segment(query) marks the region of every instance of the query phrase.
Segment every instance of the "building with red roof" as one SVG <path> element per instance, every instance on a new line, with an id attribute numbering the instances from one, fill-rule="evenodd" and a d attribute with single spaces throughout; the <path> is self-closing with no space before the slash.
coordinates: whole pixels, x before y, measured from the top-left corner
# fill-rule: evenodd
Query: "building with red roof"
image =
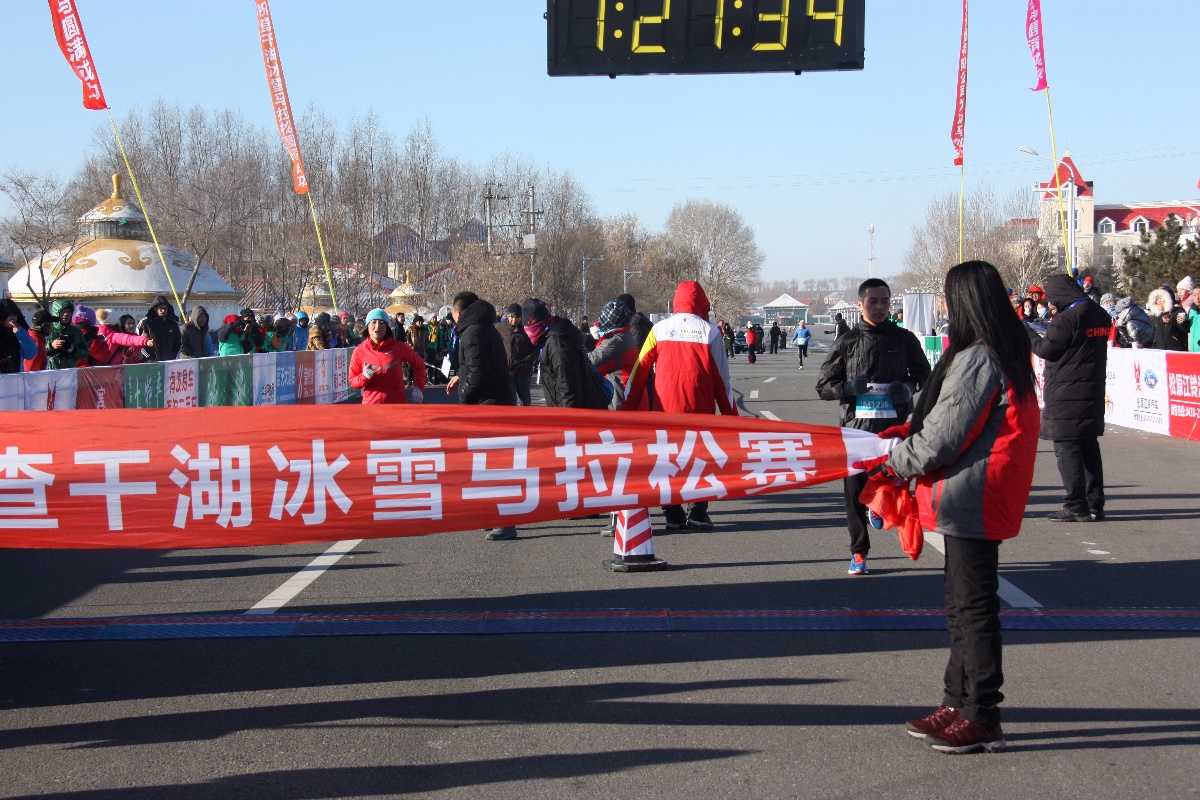
<path id="1" fill-rule="evenodd" d="M 1200 233 L 1200 200 L 1184 201 L 1155 201 L 1139 203 L 1096 203 L 1093 182 L 1085 180 L 1068 152 L 1064 152 L 1055 174 L 1047 182 L 1037 184 L 1039 203 L 1038 237 L 1058 242 L 1058 252 L 1064 251 L 1056 184 L 1064 187 L 1064 211 L 1068 196 L 1065 190 L 1072 178 L 1076 187 L 1076 239 L 1078 254 L 1078 267 L 1083 271 L 1094 268 L 1121 267 L 1123 260 L 1122 251 L 1139 244 L 1142 232 L 1152 233 L 1164 224 L 1170 215 L 1176 216 L 1184 228 L 1184 240 L 1197 238 Z M 1013 220 L 1009 224 L 1029 223 L 1031 220 Z"/>

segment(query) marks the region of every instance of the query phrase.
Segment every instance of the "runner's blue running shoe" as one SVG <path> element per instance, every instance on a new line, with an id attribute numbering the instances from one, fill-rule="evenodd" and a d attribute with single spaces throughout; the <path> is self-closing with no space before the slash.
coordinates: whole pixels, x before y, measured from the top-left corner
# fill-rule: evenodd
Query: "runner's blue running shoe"
<path id="1" fill-rule="evenodd" d="M 854 554 L 849 565 L 848 574 L 853 575 L 863 575 L 868 574 L 868 571 L 865 556 L 861 554 Z"/>

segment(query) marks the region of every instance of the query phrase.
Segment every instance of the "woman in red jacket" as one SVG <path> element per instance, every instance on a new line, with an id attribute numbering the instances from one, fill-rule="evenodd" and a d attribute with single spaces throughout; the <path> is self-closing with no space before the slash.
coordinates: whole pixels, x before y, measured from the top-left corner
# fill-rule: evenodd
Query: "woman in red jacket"
<path id="1" fill-rule="evenodd" d="M 351 387 L 362 390 L 364 404 L 403 404 L 407 402 L 405 381 L 402 364 L 409 363 L 413 378 L 413 403 L 421 403 L 426 382 L 426 371 L 424 362 L 410 346 L 394 337 L 387 314 L 381 309 L 375 309 L 367 314 L 367 339 L 357 346 L 352 355 L 349 367 L 349 382 Z"/>
<path id="2" fill-rule="evenodd" d="M 937 751 L 953 753 L 1005 749 L 998 705 L 1003 681 L 998 588 L 999 543 L 1018 534 L 1032 483 L 1040 420 L 1035 394 L 1030 341 L 1021 321 L 1012 314 L 999 273 L 987 262 L 973 261 L 954 266 L 946 276 L 945 294 L 949 317 L 949 345 L 917 400 L 911 422 L 879 433 L 884 438 L 902 437 L 879 470 L 916 483 L 921 527 L 945 536 L 945 599 L 951 645 L 941 705 L 931 715 L 907 723 L 907 731 Z"/>
<path id="3" fill-rule="evenodd" d="M 745 336 L 747 345 L 747 355 L 748 363 L 752 364 L 756 363 L 756 357 L 758 341 L 758 335 L 752 323 L 747 323 L 746 332 Z"/>

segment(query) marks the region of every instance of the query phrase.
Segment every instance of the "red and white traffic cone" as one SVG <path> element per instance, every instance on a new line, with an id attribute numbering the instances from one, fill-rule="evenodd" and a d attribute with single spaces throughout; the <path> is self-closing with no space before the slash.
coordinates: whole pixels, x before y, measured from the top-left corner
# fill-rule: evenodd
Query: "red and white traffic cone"
<path id="1" fill-rule="evenodd" d="M 656 557 L 655 553 L 649 509 L 622 510 L 618 512 L 614 537 L 614 557 L 603 563 L 613 572 L 634 572 L 663 570 L 667 568 L 667 562 Z"/>

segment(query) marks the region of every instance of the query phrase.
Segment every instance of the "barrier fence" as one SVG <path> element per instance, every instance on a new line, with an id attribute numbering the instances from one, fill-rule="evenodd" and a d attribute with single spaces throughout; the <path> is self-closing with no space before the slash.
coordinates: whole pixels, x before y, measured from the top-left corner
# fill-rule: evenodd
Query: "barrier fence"
<path id="1" fill-rule="evenodd" d="M 1177 352 L 1148 349 L 1109 348 L 1107 352 L 1105 420 L 1109 424 L 1200 441 L 1200 353 Z M 943 337 L 924 337 L 924 346 L 931 365 L 937 364 L 945 345 Z M 1040 405 L 1044 375 L 1045 361 L 1034 357 Z"/>
<path id="2" fill-rule="evenodd" d="M 41 371 L 0 376 L 0 411 L 34 410 L 189 408 L 195 407 L 330 404 L 347 400 L 351 392 L 348 382 L 349 348 L 327 350 L 250 354 L 116 366 Z"/>

